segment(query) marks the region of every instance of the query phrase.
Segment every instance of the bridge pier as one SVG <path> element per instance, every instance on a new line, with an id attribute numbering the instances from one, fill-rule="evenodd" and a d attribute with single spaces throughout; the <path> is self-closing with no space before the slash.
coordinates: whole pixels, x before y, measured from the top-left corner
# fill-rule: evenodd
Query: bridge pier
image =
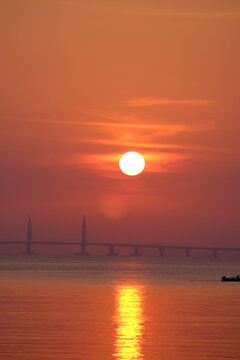
<path id="1" fill-rule="evenodd" d="M 214 258 L 217 258 L 218 256 L 218 249 L 214 248 L 213 250 L 213 254 Z"/>
<path id="2" fill-rule="evenodd" d="M 75 255 L 88 256 L 91 254 L 87 252 L 86 249 L 86 244 L 82 244 L 81 249 L 82 250 Z"/>
<path id="3" fill-rule="evenodd" d="M 134 252 L 129 255 L 131 256 L 141 256 L 143 255 L 139 253 L 139 251 L 140 247 L 136 245 L 134 246 L 133 247 Z"/>
<path id="4" fill-rule="evenodd" d="M 109 252 L 105 255 L 110 256 L 117 256 L 117 252 L 116 254 L 114 251 L 115 246 L 113 245 L 109 245 Z"/>
<path id="5" fill-rule="evenodd" d="M 31 217 L 29 216 L 27 232 L 27 238 L 26 247 L 26 251 L 25 251 L 21 254 L 27 255 L 31 255 L 36 254 L 31 250 L 32 240 L 32 226 Z"/>
<path id="6" fill-rule="evenodd" d="M 159 256 L 163 257 L 164 256 L 165 248 L 164 247 L 160 247 L 158 248 L 159 252 Z"/>
<path id="7" fill-rule="evenodd" d="M 189 248 L 185 248 L 185 251 L 186 257 L 190 257 L 190 255 L 191 249 Z"/>

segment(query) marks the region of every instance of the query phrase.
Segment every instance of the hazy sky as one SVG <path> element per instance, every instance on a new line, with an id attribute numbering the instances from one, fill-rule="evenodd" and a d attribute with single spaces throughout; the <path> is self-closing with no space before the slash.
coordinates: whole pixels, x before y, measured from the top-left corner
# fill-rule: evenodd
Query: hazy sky
<path id="1" fill-rule="evenodd" d="M 240 246 L 240 171 L 239 167 L 240 57 L 239 43 L 240 29 L 240 2 L 228 0 L 163 0 L 95 0 L 0 0 L 1 85 L 0 92 L 0 238 L 8 240 L 20 240 L 25 239 L 27 216 L 32 215 L 34 240 L 76 240 L 80 237 L 81 215 L 86 214 L 90 241 L 129 241 L 154 243 Z M 128 177 L 120 172 L 118 162 L 122 153 L 132 150 L 140 152 L 146 159 L 146 169 L 140 176 Z"/>

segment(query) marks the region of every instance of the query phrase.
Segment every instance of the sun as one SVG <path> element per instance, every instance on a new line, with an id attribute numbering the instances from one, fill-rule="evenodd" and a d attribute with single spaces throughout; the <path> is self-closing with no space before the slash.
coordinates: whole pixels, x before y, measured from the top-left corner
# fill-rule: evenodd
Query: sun
<path id="1" fill-rule="evenodd" d="M 145 167 L 145 161 L 142 155 L 136 152 L 131 152 L 128 152 L 122 155 L 119 162 L 119 166 L 122 172 L 127 175 L 132 176 L 133 176 L 137 175 L 141 173 Z"/>

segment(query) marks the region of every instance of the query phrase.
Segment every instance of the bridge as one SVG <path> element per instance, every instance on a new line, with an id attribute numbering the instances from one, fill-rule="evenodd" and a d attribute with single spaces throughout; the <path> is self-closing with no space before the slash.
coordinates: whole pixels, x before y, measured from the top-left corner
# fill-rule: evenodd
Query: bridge
<path id="1" fill-rule="evenodd" d="M 32 222 L 29 216 L 27 232 L 27 237 L 26 241 L 0 241 L 0 245 L 25 245 L 26 249 L 22 254 L 36 254 L 32 250 L 32 245 L 42 245 L 40 246 L 48 245 L 75 246 L 79 247 L 80 251 L 75 254 L 77 255 L 86 256 L 91 254 L 85 249 L 88 247 L 104 247 L 108 248 L 107 256 L 117 256 L 116 248 L 129 248 L 133 250 L 130 252 L 130 256 L 141 256 L 144 254 L 139 250 L 148 249 L 156 249 L 159 256 L 164 257 L 166 249 L 172 249 L 183 250 L 186 257 L 190 257 L 192 250 L 206 250 L 212 252 L 213 257 L 217 258 L 220 251 L 229 252 L 239 252 L 240 248 L 220 247 L 192 246 L 175 245 L 157 244 L 143 244 L 127 243 L 93 242 L 87 242 L 87 230 L 85 217 L 83 217 L 82 230 L 82 236 L 81 241 L 77 242 L 55 241 L 32 241 Z"/>

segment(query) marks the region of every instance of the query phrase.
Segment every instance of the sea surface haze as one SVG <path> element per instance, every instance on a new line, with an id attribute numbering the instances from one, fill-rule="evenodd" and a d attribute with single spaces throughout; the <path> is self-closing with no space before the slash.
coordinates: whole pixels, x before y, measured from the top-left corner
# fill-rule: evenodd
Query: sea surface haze
<path id="1" fill-rule="evenodd" d="M 128 257 L 74 256 L 13 256 L 1 255 L 0 260 L 0 360 L 149 360 L 223 360 L 240 359 L 240 300 L 240 283 L 224 283 L 220 281 L 222 275 L 231 276 L 236 275 L 240 272 L 239 259 L 143 257 L 137 258 Z"/>

